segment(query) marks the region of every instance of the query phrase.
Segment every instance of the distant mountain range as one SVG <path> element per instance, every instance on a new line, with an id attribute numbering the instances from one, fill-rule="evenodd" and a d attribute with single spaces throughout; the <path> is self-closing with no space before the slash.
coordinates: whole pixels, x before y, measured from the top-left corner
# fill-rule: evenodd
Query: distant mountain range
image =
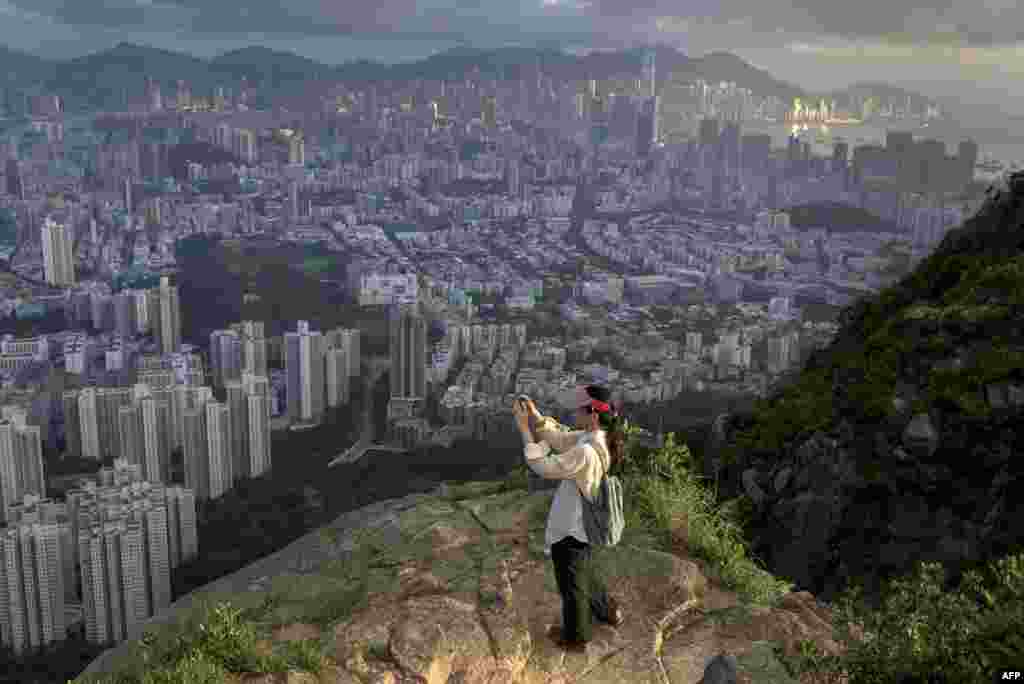
<path id="1" fill-rule="evenodd" d="M 580 57 L 549 48 L 501 48 L 490 50 L 459 47 L 418 61 L 390 65 L 361 60 L 333 67 L 287 52 L 256 46 L 230 51 L 210 59 L 129 43 L 121 43 L 112 48 L 73 59 L 51 60 L 0 47 L 0 63 L 4 63 L 6 78 L 0 85 L 15 90 L 44 90 L 62 95 L 69 110 L 118 106 L 126 97 L 138 97 L 143 91 L 146 75 L 163 85 L 166 93 L 179 79 L 187 82 L 195 93 L 206 94 L 218 86 L 236 87 L 244 78 L 254 93 L 278 96 L 298 95 L 308 91 L 310 82 L 359 84 L 373 81 L 460 78 L 476 71 L 486 77 L 516 77 L 533 75 L 538 68 L 558 79 L 604 78 L 616 75 L 641 74 L 644 49 L 589 53 Z M 729 81 L 762 96 L 774 95 L 785 99 L 818 97 L 795 85 L 780 80 L 729 52 L 716 52 L 694 59 L 670 47 L 654 47 L 659 80 L 672 73 L 714 82 Z M 859 84 L 856 88 L 881 97 L 903 99 L 908 91 L 881 84 Z M 930 99 L 915 93 L 909 93 L 917 102 Z M 849 94 L 844 91 L 822 95 L 829 98 Z"/>

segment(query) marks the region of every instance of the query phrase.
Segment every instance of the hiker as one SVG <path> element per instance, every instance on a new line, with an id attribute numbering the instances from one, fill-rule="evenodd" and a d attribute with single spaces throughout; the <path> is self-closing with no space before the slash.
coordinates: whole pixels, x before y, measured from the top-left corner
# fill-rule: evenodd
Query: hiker
<path id="1" fill-rule="evenodd" d="M 541 478 L 562 480 L 553 499 L 545 534 L 545 552 L 552 557 L 557 585 L 562 598 L 562 630 L 557 640 L 564 648 L 581 649 L 591 638 L 591 616 L 615 627 L 621 625 L 624 617 L 623 611 L 594 572 L 591 561 L 591 546 L 585 530 L 580 492 L 586 493 L 589 501 L 593 501 L 599 486 L 611 467 L 623 457 L 625 437 L 622 427 L 622 418 L 611 408 L 609 389 L 598 384 L 572 388 L 558 396 L 559 406 L 575 411 L 576 431 L 564 432 L 556 420 L 541 415 L 532 401 L 524 397 L 514 401 L 513 412 L 525 444 L 525 455 L 528 466 Z M 531 431 L 530 418 L 536 421 Z"/>

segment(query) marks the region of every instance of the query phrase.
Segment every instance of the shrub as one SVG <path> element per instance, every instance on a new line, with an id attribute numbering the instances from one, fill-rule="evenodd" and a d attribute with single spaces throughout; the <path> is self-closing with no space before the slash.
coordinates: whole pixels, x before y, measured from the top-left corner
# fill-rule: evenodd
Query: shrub
<path id="1" fill-rule="evenodd" d="M 794 675 L 812 674 L 849 677 L 849 684 L 878 684 L 896 681 L 923 682 L 988 682 L 997 668 L 1019 667 L 1020 654 L 1024 652 L 1024 556 L 1016 555 L 992 562 L 982 571 L 969 571 L 953 592 L 944 591 L 942 565 L 935 563 L 920 563 L 911 575 L 895 580 L 885 588 L 881 608 L 875 612 L 864 604 L 860 587 L 852 587 L 841 597 L 834 615 L 835 626 L 845 652 L 839 656 L 824 655 L 810 642 L 801 643 L 801 652 L 793 657 L 779 656 Z M 855 626 L 864 630 L 859 637 Z"/>

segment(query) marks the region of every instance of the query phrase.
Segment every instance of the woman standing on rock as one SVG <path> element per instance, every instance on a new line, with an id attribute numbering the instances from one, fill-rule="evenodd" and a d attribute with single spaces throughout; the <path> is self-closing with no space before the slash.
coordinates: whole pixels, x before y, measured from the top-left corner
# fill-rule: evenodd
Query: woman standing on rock
<path id="1" fill-rule="evenodd" d="M 567 410 L 575 410 L 576 431 L 564 431 L 556 420 L 541 415 L 532 401 L 526 398 L 515 400 L 513 412 L 524 441 L 527 465 L 541 478 L 563 480 L 553 499 L 545 534 L 545 550 L 552 558 L 557 585 L 562 598 L 563 626 L 558 641 L 563 648 L 582 649 L 591 638 L 592 616 L 615 627 L 622 623 L 624 614 L 592 569 L 591 547 L 584 528 L 581 492 L 586 492 L 589 501 L 595 496 L 602 479 L 623 456 L 625 437 L 622 428 L 622 419 L 611 408 L 609 390 L 603 386 L 587 385 L 569 390 L 558 397 L 558 403 Z M 531 417 L 535 422 L 533 429 L 529 426 Z"/>

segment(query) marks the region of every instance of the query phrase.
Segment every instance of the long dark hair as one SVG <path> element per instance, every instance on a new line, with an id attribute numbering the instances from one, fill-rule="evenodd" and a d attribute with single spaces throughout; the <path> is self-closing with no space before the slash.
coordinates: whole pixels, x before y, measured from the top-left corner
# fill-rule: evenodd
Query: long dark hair
<path id="1" fill-rule="evenodd" d="M 610 401 L 610 393 L 607 388 L 597 385 L 585 386 L 585 390 L 591 398 L 608 403 L 612 407 L 611 411 L 598 413 L 598 424 L 605 433 L 610 457 L 609 470 L 622 462 L 625 457 L 625 444 L 626 440 L 625 429 L 626 422 L 625 417 L 620 414 L 621 404 L 617 406 Z M 593 408 L 587 410 L 593 413 Z"/>

